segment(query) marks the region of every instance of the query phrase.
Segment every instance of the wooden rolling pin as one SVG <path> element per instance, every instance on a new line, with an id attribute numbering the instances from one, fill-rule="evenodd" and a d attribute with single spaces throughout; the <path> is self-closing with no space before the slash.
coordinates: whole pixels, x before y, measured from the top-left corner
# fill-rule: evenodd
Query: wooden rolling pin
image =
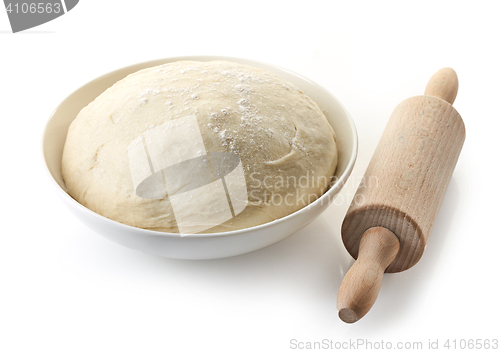
<path id="1" fill-rule="evenodd" d="M 357 259 L 344 278 L 339 290 L 337 304 L 340 319 L 348 323 L 356 322 L 368 312 L 376 300 L 382 283 L 383 273 L 404 271 L 417 263 L 422 255 L 465 139 L 465 127 L 460 115 L 452 106 L 458 90 L 458 77 L 452 68 L 443 68 L 433 75 L 428 84 L 424 95 L 409 98 L 398 105 L 390 118 L 342 225 L 342 238 L 345 246 L 351 255 Z"/>

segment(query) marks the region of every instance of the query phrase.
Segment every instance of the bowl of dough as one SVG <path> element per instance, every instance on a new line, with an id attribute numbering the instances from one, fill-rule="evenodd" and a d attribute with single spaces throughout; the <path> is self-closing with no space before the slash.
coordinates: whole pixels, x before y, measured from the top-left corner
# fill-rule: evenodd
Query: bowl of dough
<path id="1" fill-rule="evenodd" d="M 208 56 L 192 56 L 161 59 L 125 67 L 97 78 L 72 93 L 54 111 L 46 126 L 43 142 L 43 153 L 48 172 L 60 197 L 78 219 L 93 230 L 116 243 L 154 255 L 182 259 L 213 259 L 245 254 L 277 243 L 310 223 L 330 205 L 352 171 L 357 153 L 357 136 L 354 124 L 347 111 L 331 93 L 308 79 L 279 67 L 246 59 Z"/>

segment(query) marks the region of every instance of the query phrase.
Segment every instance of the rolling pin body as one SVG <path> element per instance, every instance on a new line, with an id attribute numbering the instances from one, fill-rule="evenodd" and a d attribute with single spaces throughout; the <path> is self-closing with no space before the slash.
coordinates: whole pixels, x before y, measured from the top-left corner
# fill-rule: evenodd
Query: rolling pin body
<path id="1" fill-rule="evenodd" d="M 364 176 L 353 203 L 349 209 L 342 225 L 342 239 L 349 253 L 356 259 L 362 234 L 370 227 L 380 226 L 391 230 L 400 240 L 400 251 L 385 272 L 399 272 L 412 267 L 421 257 L 450 180 L 465 138 L 465 127 L 459 114 L 450 104 L 439 98 L 428 96 L 419 96 L 407 99 L 397 106 L 388 123 Z"/>

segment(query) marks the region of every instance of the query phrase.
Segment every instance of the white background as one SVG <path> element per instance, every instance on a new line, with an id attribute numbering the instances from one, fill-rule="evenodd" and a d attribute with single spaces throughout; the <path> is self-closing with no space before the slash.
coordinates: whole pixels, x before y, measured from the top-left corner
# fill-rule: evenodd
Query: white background
<path id="1" fill-rule="evenodd" d="M 302 351 L 289 342 L 338 341 L 365 339 L 374 343 L 421 342 L 426 349 L 429 341 L 439 340 L 440 348 L 449 339 L 500 339 L 498 287 L 499 249 L 498 163 L 500 28 L 497 2 L 433 1 L 225 1 L 108 1 L 85 0 L 65 16 L 25 32 L 12 35 L 5 10 L 0 8 L 1 225 L 0 236 L 0 352 L 277 352 Z M 407 97 L 422 94 L 429 77 L 440 68 L 451 65 L 459 75 L 460 88 L 454 105 L 464 119 L 468 135 L 424 256 L 415 267 L 403 273 L 386 275 L 377 303 L 365 318 L 351 326 L 337 318 L 336 296 L 342 277 L 353 262 L 340 240 L 340 226 L 357 183 L 353 178 L 334 204 L 319 219 L 281 243 L 247 255 L 212 261 L 184 261 L 159 258 L 133 251 L 102 238 L 77 221 L 60 202 L 42 167 L 41 135 L 52 110 L 72 91 L 97 76 L 130 64 L 165 57 L 194 54 L 228 55 L 259 60 L 290 69 L 323 85 L 341 100 L 356 121 L 359 137 L 359 157 L 352 175 L 359 182 L 394 106 Z"/>

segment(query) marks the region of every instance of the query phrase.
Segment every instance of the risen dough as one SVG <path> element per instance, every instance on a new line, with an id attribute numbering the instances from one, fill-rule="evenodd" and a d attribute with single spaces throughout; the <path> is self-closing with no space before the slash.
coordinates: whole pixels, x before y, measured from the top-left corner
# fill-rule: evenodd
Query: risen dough
<path id="1" fill-rule="evenodd" d="M 268 72 L 249 66 L 223 61 L 207 62 L 176 62 L 139 71 L 114 84 L 80 112 L 69 128 L 62 159 L 62 172 L 69 194 L 84 206 L 110 219 L 136 227 L 167 232 L 179 232 L 169 197 L 148 199 L 137 196 L 132 178 L 128 150 L 129 146 L 148 131 L 176 119 L 192 116 L 196 118 L 206 151 L 235 153 L 240 157 L 245 176 L 248 198 L 247 208 L 233 218 L 204 232 L 222 232 L 255 226 L 286 216 L 313 201 L 325 191 L 337 166 L 337 152 L 334 132 L 316 103 L 291 84 Z M 180 136 L 182 146 L 189 146 L 189 136 Z"/>

